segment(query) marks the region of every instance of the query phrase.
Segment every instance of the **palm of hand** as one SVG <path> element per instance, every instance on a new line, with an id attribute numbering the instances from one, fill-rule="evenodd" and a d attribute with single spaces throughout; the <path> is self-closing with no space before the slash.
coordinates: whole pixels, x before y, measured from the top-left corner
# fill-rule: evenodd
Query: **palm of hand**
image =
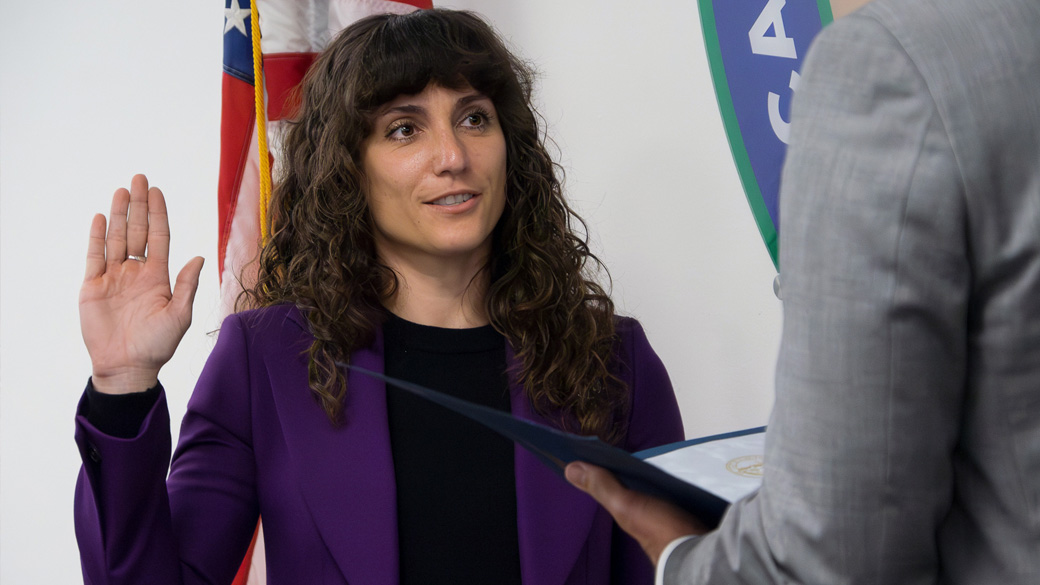
<path id="1" fill-rule="evenodd" d="M 110 226 L 106 235 L 104 216 L 96 216 L 92 225 L 87 257 L 87 271 L 80 293 L 79 304 L 82 335 L 93 365 L 93 381 L 96 389 L 109 394 L 142 391 L 156 384 L 158 371 L 171 357 L 191 322 L 191 306 L 202 265 L 202 258 L 193 258 L 180 272 L 175 289 L 171 291 L 168 269 L 169 232 L 164 199 L 158 189 L 148 189 L 146 179 L 138 174 L 132 182 L 131 191 L 117 190 L 113 198 Z"/>

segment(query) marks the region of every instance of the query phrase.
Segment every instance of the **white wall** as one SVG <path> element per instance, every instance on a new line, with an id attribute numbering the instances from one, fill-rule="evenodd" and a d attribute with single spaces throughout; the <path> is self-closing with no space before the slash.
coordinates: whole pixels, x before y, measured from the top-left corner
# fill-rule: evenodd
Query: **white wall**
<path id="1" fill-rule="evenodd" d="M 90 218 L 107 210 L 112 190 L 144 171 L 167 195 L 173 229 L 172 262 L 178 266 L 197 253 L 207 256 L 193 324 L 173 361 L 162 372 L 176 421 L 214 340 L 207 334 L 218 326 L 215 199 L 218 159 L 222 3 L 212 0 L 160 4 L 106 0 L 56 3 L 0 1 L 0 417 L 0 583 L 9 584 L 80 582 L 72 519 L 72 494 L 78 467 L 71 417 L 90 368 L 79 336 L 76 303 Z M 756 232 L 726 145 L 704 53 L 695 2 L 684 0 L 615 1 L 611 0 L 460 0 L 438 4 L 481 10 L 541 72 L 540 107 L 561 150 L 569 195 L 590 225 L 595 249 L 612 269 L 615 297 L 622 312 L 639 317 L 670 371 L 684 414 L 688 437 L 766 423 L 780 326 L 780 307 L 770 288 L 774 272 Z"/>

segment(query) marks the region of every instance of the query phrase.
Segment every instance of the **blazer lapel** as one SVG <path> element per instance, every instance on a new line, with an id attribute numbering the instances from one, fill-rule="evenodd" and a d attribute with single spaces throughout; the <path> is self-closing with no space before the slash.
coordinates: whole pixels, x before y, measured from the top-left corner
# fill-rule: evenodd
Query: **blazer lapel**
<path id="1" fill-rule="evenodd" d="M 399 576 L 395 478 L 390 444 L 384 383 L 365 376 L 349 372 L 344 425 L 332 426 L 306 386 L 306 355 L 299 357 L 300 368 L 292 372 L 271 372 L 273 387 L 293 390 L 275 394 L 279 411 L 288 424 L 283 425 L 287 445 L 291 453 L 298 485 L 316 526 L 348 583 L 376 583 L 397 584 Z M 353 363 L 374 371 L 384 371 L 382 332 L 378 330 L 373 347 L 353 353 Z M 309 331 L 305 317 L 293 315 L 305 332 Z M 297 391 L 302 376 L 304 391 Z"/>
<path id="2" fill-rule="evenodd" d="M 515 467 L 520 561 L 523 585 L 562 585 L 570 574 L 589 536 L 597 506 L 593 499 L 572 486 L 525 449 L 517 445 L 515 449 Z M 515 416 L 544 424 L 547 422 L 537 415 L 513 372 L 517 371 L 518 365 L 512 348 L 507 344 L 506 355 L 510 373 L 511 410 Z"/>

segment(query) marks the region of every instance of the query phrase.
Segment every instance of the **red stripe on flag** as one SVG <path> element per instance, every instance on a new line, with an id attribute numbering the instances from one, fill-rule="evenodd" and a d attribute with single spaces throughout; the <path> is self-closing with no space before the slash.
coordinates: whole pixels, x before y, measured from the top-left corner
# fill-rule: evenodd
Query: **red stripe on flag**
<path id="1" fill-rule="evenodd" d="M 266 80 L 268 119 L 273 121 L 292 117 L 296 106 L 291 100 L 292 92 L 300 82 L 317 55 L 316 53 L 275 53 L 264 55 L 264 67 Z"/>
<path id="2" fill-rule="evenodd" d="M 232 585 L 247 585 L 250 570 L 252 565 L 251 561 L 255 549 L 260 528 L 260 524 L 258 523 L 251 541 L 244 558 L 243 562 L 240 566 L 236 575 L 233 580 Z"/>
<path id="3" fill-rule="evenodd" d="M 251 136 L 255 121 L 254 90 L 252 85 L 225 74 L 223 78 L 222 91 L 221 137 L 218 191 L 218 273 L 223 276 L 225 256 L 231 224 L 237 203 L 242 177 L 242 170 L 248 157 Z"/>

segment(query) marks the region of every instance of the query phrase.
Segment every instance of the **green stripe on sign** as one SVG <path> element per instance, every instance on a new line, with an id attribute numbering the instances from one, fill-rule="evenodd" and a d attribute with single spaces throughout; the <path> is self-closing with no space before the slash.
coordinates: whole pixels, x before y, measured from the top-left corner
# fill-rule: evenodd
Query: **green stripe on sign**
<path id="1" fill-rule="evenodd" d="M 779 270 L 777 231 L 770 217 L 754 174 L 740 130 L 722 59 L 715 19 L 712 0 L 698 0 L 706 50 L 708 57 L 710 70 L 724 127 L 740 180 L 757 226 L 774 266 Z M 827 14 L 830 14 L 829 0 L 817 0 L 822 4 L 827 3 Z"/>
<path id="2" fill-rule="evenodd" d="M 832 0 L 817 0 L 821 22 L 821 26 L 825 27 L 833 21 Z"/>

